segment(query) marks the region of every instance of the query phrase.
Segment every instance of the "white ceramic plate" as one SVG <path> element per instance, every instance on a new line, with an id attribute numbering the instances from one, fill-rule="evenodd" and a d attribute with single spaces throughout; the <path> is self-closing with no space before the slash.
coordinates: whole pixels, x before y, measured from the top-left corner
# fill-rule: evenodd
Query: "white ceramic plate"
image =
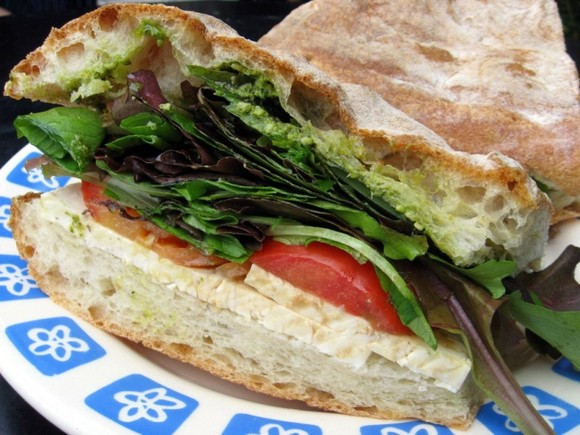
<path id="1" fill-rule="evenodd" d="M 292 435 L 331 434 L 349 435 L 406 434 L 427 435 L 457 433 L 446 428 L 417 421 L 388 422 L 315 411 L 300 403 L 273 399 L 217 379 L 201 371 L 105 333 L 74 317 L 44 296 L 27 273 L 27 266 L 18 256 L 7 222 L 9 215 L 9 198 L 33 190 L 46 191 L 67 183 L 67 179 L 44 180 L 36 170 L 26 174 L 23 164 L 37 152 L 30 144 L 14 156 L 0 171 L 0 371 L 12 386 L 36 409 L 67 433 L 103 434 L 132 432 L 147 433 Z M 515 373 L 526 393 L 558 434 L 569 432 L 580 433 L 580 374 L 573 371 L 567 361 L 556 363 L 546 360 L 540 360 Z M 516 430 L 508 419 L 488 403 L 481 410 L 469 433 L 511 433 Z M 551 245 L 547 261 L 553 259 L 569 243 L 580 244 L 580 221 L 560 227 Z"/>

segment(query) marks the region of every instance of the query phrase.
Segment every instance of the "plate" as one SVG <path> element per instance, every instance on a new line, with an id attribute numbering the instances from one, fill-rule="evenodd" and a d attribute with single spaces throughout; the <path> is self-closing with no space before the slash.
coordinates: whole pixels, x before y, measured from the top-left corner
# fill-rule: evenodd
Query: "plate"
<path id="1" fill-rule="evenodd" d="M 32 191 L 48 191 L 71 182 L 66 178 L 44 179 L 38 169 L 27 173 L 24 168 L 25 161 L 40 154 L 29 144 L 15 155 L 0 171 L 0 350 L 0 371 L 7 380 L 34 408 L 67 433 L 99 434 L 108 433 L 147 433 L 287 435 L 354 434 L 366 435 L 411 434 L 448 434 L 461 432 L 418 421 L 383 421 L 316 411 L 299 402 L 274 399 L 225 382 L 197 369 L 106 333 L 73 316 L 46 297 L 28 274 L 26 263 L 19 258 L 8 226 L 10 197 Z M 580 376 L 565 359 L 555 363 L 546 359 L 540 359 L 515 373 L 525 393 L 558 434 L 580 431 Z M 484 405 L 468 433 L 517 433 L 510 420 L 490 402 Z M 547 265 L 569 243 L 580 245 L 580 221 L 574 221 L 557 227 L 545 260 Z"/>

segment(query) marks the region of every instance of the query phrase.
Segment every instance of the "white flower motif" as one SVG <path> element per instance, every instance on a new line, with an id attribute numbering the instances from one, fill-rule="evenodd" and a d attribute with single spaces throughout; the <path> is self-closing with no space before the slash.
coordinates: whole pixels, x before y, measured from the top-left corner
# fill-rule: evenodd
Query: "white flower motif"
<path id="1" fill-rule="evenodd" d="M 37 183 L 41 183 L 48 187 L 48 188 L 55 189 L 59 187 L 59 182 L 53 177 L 49 178 L 45 178 L 40 168 L 33 168 L 27 171 L 23 166 L 22 171 L 27 174 L 27 178 L 28 182 L 36 184 Z"/>
<path id="2" fill-rule="evenodd" d="M 3 228 L 7 231 L 10 232 L 11 230 L 8 225 L 8 223 L 10 216 L 10 205 L 6 204 L 8 205 L 4 205 L 0 206 L 0 223 Z"/>
<path id="3" fill-rule="evenodd" d="M 183 409 L 186 405 L 183 401 L 167 395 L 167 389 L 160 387 L 150 389 L 142 392 L 134 391 L 125 391 L 119 392 L 114 395 L 114 399 L 118 402 L 126 405 L 119 412 L 118 419 L 123 422 L 133 422 L 143 418 L 152 422 L 164 422 L 167 418 L 167 414 L 164 410 L 179 409 Z"/>
<path id="4" fill-rule="evenodd" d="M 73 352 L 85 352 L 89 350 L 89 346 L 84 340 L 69 336 L 71 332 L 70 328 L 64 325 L 58 325 L 50 330 L 42 328 L 34 328 L 29 331 L 27 335 L 34 342 L 29 346 L 29 350 L 34 354 L 40 356 L 49 355 L 54 359 L 61 362 L 69 360 Z"/>
<path id="5" fill-rule="evenodd" d="M 9 293 L 15 296 L 25 296 L 33 289 L 37 288 L 36 282 L 34 280 L 28 273 L 27 267 L 22 268 L 22 269 L 12 264 L 0 264 L 0 285 L 5 287 Z"/>
<path id="6" fill-rule="evenodd" d="M 553 430 L 554 426 L 552 420 L 555 420 L 566 417 L 568 414 L 566 410 L 554 405 L 545 404 L 541 404 L 538 398 L 533 395 L 527 395 L 528 398 L 533 406 Z M 519 433 L 520 431 L 511 419 L 507 418 L 504 427 L 510 431 Z M 508 417 L 495 403 L 492 408 L 495 413 Z"/>
<path id="7" fill-rule="evenodd" d="M 381 430 L 381 435 L 437 435 L 438 433 L 437 429 L 433 426 L 428 424 L 417 424 L 408 432 L 404 430 L 398 428 L 390 427 L 386 427 Z"/>
<path id="8" fill-rule="evenodd" d="M 293 429 L 285 430 L 281 425 L 273 423 L 265 425 L 261 427 L 259 433 L 249 434 L 247 435 L 308 435 L 308 432 L 300 429 Z"/>

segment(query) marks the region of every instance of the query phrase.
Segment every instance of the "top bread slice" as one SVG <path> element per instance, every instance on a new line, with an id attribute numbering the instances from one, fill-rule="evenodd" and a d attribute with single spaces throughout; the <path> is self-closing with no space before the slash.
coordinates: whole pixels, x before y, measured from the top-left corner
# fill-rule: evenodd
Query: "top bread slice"
<path id="1" fill-rule="evenodd" d="M 260 40 L 260 44 L 271 48 L 287 50 L 303 57 L 338 80 L 366 85 L 378 92 L 390 103 L 439 134 L 455 149 L 478 153 L 499 151 L 521 162 L 539 182 L 546 184 L 558 213 L 556 220 L 580 215 L 580 115 L 578 71 L 566 50 L 556 2 L 552 0 L 468 0 L 448 2 L 438 0 L 380 1 L 315 0 L 298 8 Z"/>
<path id="2" fill-rule="evenodd" d="M 493 258 L 514 259 L 522 270 L 541 256 L 546 241 L 551 212 L 550 202 L 518 163 L 497 153 L 475 155 L 454 151 L 436 134 L 388 104 L 374 92 L 357 85 L 342 85 L 310 65 L 289 55 L 276 54 L 239 36 L 230 28 L 215 18 L 158 5 L 125 4 L 103 7 L 52 31 L 44 44 L 15 67 L 5 88 L 6 95 L 67 105 L 87 105 L 102 111 L 108 101 L 123 93 L 126 87 L 126 73 L 140 69 L 154 70 L 165 96 L 178 100 L 180 94 L 180 83 L 184 80 L 196 81 L 188 72 L 188 65 L 211 67 L 234 61 L 254 71 L 262 72 L 277 88 L 282 105 L 301 124 L 311 123 L 326 141 L 325 146 L 332 148 L 336 131 L 348 137 L 351 145 L 347 156 L 327 150 L 325 156 L 339 164 L 356 161 L 361 169 L 357 176 L 370 187 L 374 194 L 381 195 L 429 235 L 436 245 L 458 265 L 468 266 Z"/>

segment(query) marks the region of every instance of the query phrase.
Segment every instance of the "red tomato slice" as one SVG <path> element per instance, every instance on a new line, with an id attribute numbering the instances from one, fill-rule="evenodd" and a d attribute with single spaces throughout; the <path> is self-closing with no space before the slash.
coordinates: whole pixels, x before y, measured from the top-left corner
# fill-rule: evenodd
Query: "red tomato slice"
<path id="1" fill-rule="evenodd" d="M 317 295 L 333 305 L 343 307 L 347 312 L 367 319 L 376 329 L 394 334 L 411 334 L 410 330 L 402 324 L 388 296 L 381 287 L 379 280 L 371 263 L 360 264 L 348 253 L 338 248 L 316 241 L 306 246 L 288 245 L 272 240 L 266 240 L 262 249 L 251 257 L 250 261 L 301 289 Z"/>
<path id="2" fill-rule="evenodd" d="M 126 218 L 114 201 L 103 194 L 104 187 L 83 181 L 81 189 L 85 204 L 92 216 L 96 221 L 123 236 L 150 248 L 161 256 L 169 259 L 177 264 L 189 267 L 205 267 L 221 265 L 227 261 L 215 256 L 208 256 L 190 244 L 170 234 L 153 224 L 143 220 Z M 124 212 L 131 217 L 137 217 L 140 215 L 134 210 L 126 208 Z"/>

